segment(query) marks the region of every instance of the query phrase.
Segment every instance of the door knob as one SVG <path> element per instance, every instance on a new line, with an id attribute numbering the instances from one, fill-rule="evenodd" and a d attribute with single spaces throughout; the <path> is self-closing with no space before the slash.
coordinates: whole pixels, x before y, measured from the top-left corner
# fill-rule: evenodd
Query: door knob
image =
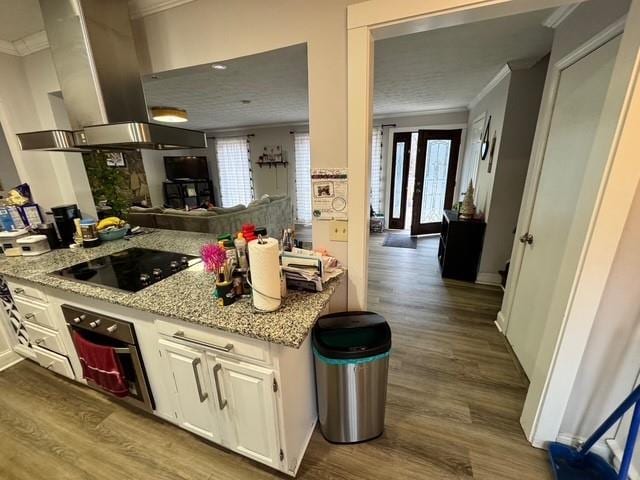
<path id="1" fill-rule="evenodd" d="M 524 233 L 519 239 L 520 242 L 524 244 L 525 243 L 529 244 L 530 245 L 532 244 L 534 239 L 533 235 L 528 232 Z"/>

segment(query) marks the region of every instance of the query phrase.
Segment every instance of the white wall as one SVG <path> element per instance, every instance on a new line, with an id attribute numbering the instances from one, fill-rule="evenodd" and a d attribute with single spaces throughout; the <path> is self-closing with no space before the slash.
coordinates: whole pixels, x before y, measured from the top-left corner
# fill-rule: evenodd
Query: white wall
<path id="1" fill-rule="evenodd" d="M 1 122 L 7 138 L 20 179 L 30 184 L 35 201 L 41 204 L 45 209 L 63 202 L 63 196 L 56 180 L 55 168 L 49 155 L 38 152 L 21 152 L 15 134 L 20 132 L 38 130 L 42 128 L 25 71 L 23 58 L 0 53 L 0 114 Z"/>
<path id="2" fill-rule="evenodd" d="M 491 115 L 491 120 L 489 136 L 490 141 L 494 134 L 497 133 L 497 140 L 494 155 L 494 164 L 491 172 L 488 172 L 489 160 L 489 154 L 485 160 L 479 160 L 478 170 L 475 185 L 475 201 L 477 212 L 489 216 L 494 179 L 497 161 L 500 155 L 501 145 L 501 140 L 508 95 L 511 78 L 510 72 L 469 111 L 469 129 L 474 120 L 484 113 L 486 114 L 485 125 Z M 471 160 L 465 157 L 465 162 Z M 467 186 L 461 186 L 465 191 Z M 471 140 L 467 138 L 467 143 Z"/>

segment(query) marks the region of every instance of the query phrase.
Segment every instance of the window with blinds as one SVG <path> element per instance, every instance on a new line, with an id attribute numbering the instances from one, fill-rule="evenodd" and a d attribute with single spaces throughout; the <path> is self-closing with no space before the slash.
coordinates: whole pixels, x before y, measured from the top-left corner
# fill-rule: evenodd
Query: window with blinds
<path id="1" fill-rule="evenodd" d="M 220 183 L 220 193 L 223 207 L 228 207 L 240 204 L 248 205 L 253 199 L 253 183 L 250 160 L 249 143 L 247 137 L 234 137 L 232 138 L 223 138 L 215 140 L 217 161 Z"/>
<path id="2" fill-rule="evenodd" d="M 310 150 L 309 133 L 294 133 L 295 166 L 296 192 L 296 223 L 311 224 L 312 217 L 311 194 L 311 171 Z"/>
<path id="3" fill-rule="evenodd" d="M 371 158 L 370 194 L 370 203 L 375 213 L 382 213 L 384 209 L 383 201 L 384 195 L 384 182 L 382 158 L 382 129 L 374 127 L 372 133 Z"/>

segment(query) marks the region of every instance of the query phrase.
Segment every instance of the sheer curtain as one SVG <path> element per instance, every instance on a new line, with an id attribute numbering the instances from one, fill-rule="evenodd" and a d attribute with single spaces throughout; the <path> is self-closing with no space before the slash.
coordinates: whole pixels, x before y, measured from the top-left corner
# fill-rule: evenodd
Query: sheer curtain
<path id="1" fill-rule="evenodd" d="M 382 128 L 378 127 L 374 127 L 372 131 L 371 160 L 370 193 L 370 204 L 375 213 L 382 213 L 384 209 L 383 201 L 384 195 L 384 185 L 382 157 L 382 139 L 383 137 Z"/>
<path id="2" fill-rule="evenodd" d="M 311 194 L 311 171 L 310 150 L 309 133 L 294 133 L 295 171 L 296 193 L 296 223 L 310 224 L 312 219 Z"/>
<path id="3" fill-rule="evenodd" d="M 248 205 L 253 199 L 254 194 L 253 189 L 253 183 L 250 159 L 249 140 L 245 137 L 233 137 L 231 138 L 221 138 L 215 140 L 216 154 L 220 183 L 220 194 L 223 207 L 228 207 L 240 204 Z"/>

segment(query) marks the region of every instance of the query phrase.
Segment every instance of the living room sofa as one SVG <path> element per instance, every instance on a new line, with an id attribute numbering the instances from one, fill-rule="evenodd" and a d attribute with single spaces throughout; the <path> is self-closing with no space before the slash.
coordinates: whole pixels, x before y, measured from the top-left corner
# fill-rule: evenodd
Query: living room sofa
<path id="1" fill-rule="evenodd" d="M 127 220 L 132 226 L 136 226 L 217 234 L 228 233 L 233 233 L 241 230 L 242 225 L 249 223 L 259 227 L 266 227 L 269 236 L 279 237 L 283 229 L 293 225 L 293 214 L 290 196 L 274 196 L 270 197 L 265 195 L 260 199 L 253 202 L 246 207 L 242 205 L 227 208 L 215 207 L 209 210 L 201 209 L 186 211 L 173 209 L 132 207 L 127 214 Z"/>

